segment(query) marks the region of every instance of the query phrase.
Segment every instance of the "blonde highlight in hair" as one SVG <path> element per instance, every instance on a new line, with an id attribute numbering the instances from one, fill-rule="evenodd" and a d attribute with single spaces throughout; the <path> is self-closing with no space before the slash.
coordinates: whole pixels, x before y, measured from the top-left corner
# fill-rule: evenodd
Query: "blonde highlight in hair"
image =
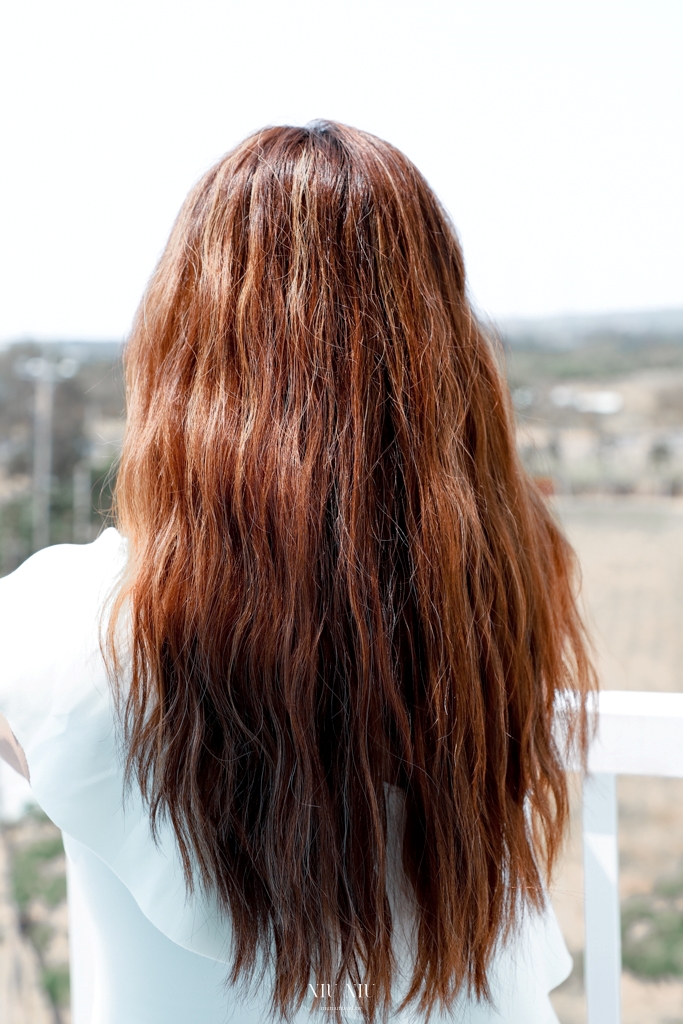
<path id="1" fill-rule="evenodd" d="M 585 697 L 595 683 L 574 596 L 574 555 L 517 455 L 508 393 L 492 348 L 467 301 L 463 259 L 454 229 L 425 180 L 403 153 L 373 136 L 332 122 L 303 127 L 273 127 L 251 136 L 212 168 L 188 195 L 138 313 L 127 347 L 128 424 L 116 488 L 117 517 L 133 551 L 129 573 L 117 597 L 108 640 L 125 728 L 129 777 L 139 780 L 153 823 L 167 814 L 175 831 L 189 883 L 214 891 L 233 928 L 232 983 L 251 976 L 261 950 L 274 968 L 272 1010 L 289 1018 L 303 1003 L 310 982 L 372 982 L 360 1008 L 367 1022 L 389 1015 L 395 971 L 387 880 L 386 781 L 406 793 L 402 859 L 417 913 L 414 971 L 406 998 L 427 1015 L 465 991 L 485 996 L 493 952 L 528 907 L 543 904 L 543 873 L 553 866 L 568 818 L 567 783 L 553 723 L 557 692 L 571 687 L 579 696 L 569 721 L 570 735 L 586 755 Z M 124 679 L 113 636 L 124 606 L 130 616 L 131 660 Z"/>

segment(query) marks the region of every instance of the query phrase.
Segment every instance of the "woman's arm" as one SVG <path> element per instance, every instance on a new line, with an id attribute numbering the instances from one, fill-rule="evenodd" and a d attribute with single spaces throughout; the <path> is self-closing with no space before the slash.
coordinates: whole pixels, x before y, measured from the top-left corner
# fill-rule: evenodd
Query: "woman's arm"
<path id="1" fill-rule="evenodd" d="M 0 756 L 16 771 L 30 781 L 30 776 L 27 762 L 22 748 L 16 739 L 7 721 L 4 716 L 0 713 Z"/>

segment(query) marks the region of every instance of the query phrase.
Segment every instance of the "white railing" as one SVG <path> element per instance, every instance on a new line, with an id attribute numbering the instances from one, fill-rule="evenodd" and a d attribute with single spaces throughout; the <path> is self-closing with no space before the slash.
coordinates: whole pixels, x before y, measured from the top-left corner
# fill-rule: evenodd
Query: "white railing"
<path id="1" fill-rule="evenodd" d="M 583 839 L 585 886 L 585 978 L 588 1024 L 620 1024 L 621 946 L 618 871 L 616 775 L 621 774 L 683 777 L 683 694 L 652 692 L 606 691 L 599 694 L 599 729 L 589 752 L 589 775 L 584 783 L 583 798 Z"/>

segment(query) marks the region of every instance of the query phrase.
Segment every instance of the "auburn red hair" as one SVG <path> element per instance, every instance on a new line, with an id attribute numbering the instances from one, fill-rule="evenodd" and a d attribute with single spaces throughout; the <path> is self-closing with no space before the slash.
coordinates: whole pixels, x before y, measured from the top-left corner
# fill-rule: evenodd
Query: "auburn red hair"
<path id="1" fill-rule="evenodd" d="M 595 684 L 573 588 L 574 557 L 544 499 L 519 462 L 508 391 L 489 339 L 468 304 L 463 258 L 453 226 L 422 176 L 402 152 L 373 136 L 337 123 L 259 130 L 216 164 L 188 195 L 139 309 L 126 350 L 128 423 L 116 488 L 117 521 L 130 542 L 131 560 L 110 621 L 109 644 L 124 605 L 130 617 L 132 665 L 114 660 L 128 751 L 128 777 L 138 779 L 153 820 L 169 815 L 191 884 L 212 888 L 233 925 L 231 981 L 252 977 L 257 953 L 273 951 L 273 1009 L 287 1016 L 297 1010 L 313 983 L 372 982 L 361 1009 L 368 1022 L 391 1010 L 392 920 L 386 894 L 387 836 L 384 782 L 400 786 L 407 796 L 402 858 L 418 914 L 413 977 L 405 1003 L 418 998 L 421 1011 L 449 1005 L 460 991 L 487 995 L 487 972 L 497 942 L 515 928 L 525 905 L 543 905 L 543 875 L 556 858 L 568 814 L 567 782 L 553 721 L 558 690 L 575 690 L 568 730 L 585 754 L 585 695 Z"/>

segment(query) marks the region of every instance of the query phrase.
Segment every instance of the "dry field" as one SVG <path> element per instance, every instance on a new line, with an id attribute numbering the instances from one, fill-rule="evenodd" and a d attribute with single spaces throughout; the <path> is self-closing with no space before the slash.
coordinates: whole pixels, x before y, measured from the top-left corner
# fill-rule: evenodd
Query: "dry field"
<path id="1" fill-rule="evenodd" d="M 601 686 L 616 689 L 683 691 L 683 503 L 680 499 L 564 498 L 557 501 L 558 510 L 581 561 L 586 616 L 595 641 Z M 657 909 L 658 893 L 671 879 L 677 885 L 683 868 L 683 780 L 624 777 L 619 779 L 620 881 L 623 906 L 628 908 L 639 894 Z M 562 1024 L 582 1024 L 586 1020 L 582 981 L 583 911 L 580 827 L 580 803 L 577 795 L 571 834 L 563 864 L 553 887 L 553 900 L 576 966 L 572 976 L 552 998 Z M 683 976 L 669 973 L 664 968 L 655 980 L 625 971 L 622 976 L 622 1024 L 683 1024 Z M 683 907 L 679 898 L 675 903 L 679 933 L 683 928 Z"/>
<path id="2" fill-rule="evenodd" d="M 66 867 L 60 831 L 38 808 L 33 808 L 18 823 L 4 824 L 0 833 L 0 1024 L 68 1024 L 71 1018 L 69 1004 L 69 986 L 68 913 L 66 897 Z"/>

